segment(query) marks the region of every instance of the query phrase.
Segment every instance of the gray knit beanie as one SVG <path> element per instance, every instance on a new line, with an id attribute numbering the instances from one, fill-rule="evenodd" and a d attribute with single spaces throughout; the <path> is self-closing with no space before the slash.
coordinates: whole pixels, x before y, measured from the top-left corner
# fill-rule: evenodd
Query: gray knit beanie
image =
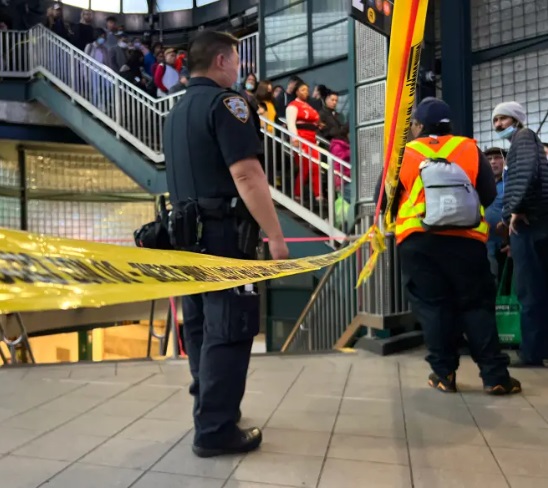
<path id="1" fill-rule="evenodd" d="M 495 107 L 492 116 L 492 120 L 494 120 L 496 116 L 508 116 L 513 118 L 519 122 L 523 125 L 525 125 L 527 120 L 526 114 L 524 109 L 522 105 L 514 101 L 501 103 Z"/>

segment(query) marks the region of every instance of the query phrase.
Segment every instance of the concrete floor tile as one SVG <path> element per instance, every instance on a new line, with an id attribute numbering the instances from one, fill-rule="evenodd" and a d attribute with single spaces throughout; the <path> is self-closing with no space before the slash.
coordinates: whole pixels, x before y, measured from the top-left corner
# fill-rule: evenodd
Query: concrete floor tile
<path id="1" fill-rule="evenodd" d="M 278 411 L 286 411 L 301 412 L 325 414 L 335 414 L 338 412 L 341 401 L 339 398 L 333 397 L 327 397 L 319 395 L 292 393 L 286 397 L 278 407 Z"/>
<path id="2" fill-rule="evenodd" d="M 47 488 L 99 488 L 128 488 L 138 477 L 142 475 L 142 471 L 131 469 L 89 465 L 80 463 L 76 463 L 50 480 L 47 484 Z"/>
<path id="3" fill-rule="evenodd" d="M 120 431 L 134 421 L 133 417 L 121 416 L 112 416 L 104 415 L 97 412 L 93 411 L 77 417 L 65 424 L 55 429 L 56 432 L 62 432 L 68 434 L 86 435 L 104 437 L 111 437 Z"/>
<path id="4" fill-rule="evenodd" d="M 146 474 L 134 485 L 130 488 L 149 488 L 153 487 L 158 488 L 222 488 L 225 480 L 181 475 L 165 473 L 150 472 Z"/>
<path id="5" fill-rule="evenodd" d="M 46 481 L 65 468 L 69 464 L 65 462 L 41 459 L 34 459 L 10 455 L 0 459 L 0 477 L 3 486 L 11 488 L 35 488 Z"/>
<path id="6" fill-rule="evenodd" d="M 358 435 L 378 437 L 399 438 L 405 439 L 405 429 L 403 416 L 394 417 L 388 409 L 385 414 L 369 415 L 339 415 L 336 422 L 334 431 L 336 434 L 349 435 Z"/>
<path id="7" fill-rule="evenodd" d="M 120 467 L 145 470 L 149 468 L 159 460 L 172 446 L 173 444 L 115 438 L 109 440 L 105 443 L 79 461 L 80 462 L 105 466 Z"/>
<path id="8" fill-rule="evenodd" d="M 365 461 L 392 464 L 401 465 L 408 465 L 409 461 L 406 441 L 402 439 L 396 439 L 375 437 L 344 435 L 335 434 L 332 438 L 327 456 L 331 458 L 360 461 Z"/>
<path id="9" fill-rule="evenodd" d="M 532 408 L 509 408 L 493 406 L 471 406 L 470 409 L 472 414 L 478 425 L 482 429 L 493 429 L 500 428 L 502 429 L 516 427 L 526 429 L 548 429 L 548 422 L 536 411 Z"/>
<path id="10" fill-rule="evenodd" d="M 280 454 L 257 451 L 246 456 L 236 470 L 233 476 L 234 480 L 249 481 L 270 484 L 281 484 L 289 486 L 304 488 L 315 488 L 323 462 L 323 457 L 318 457 Z"/>
<path id="11" fill-rule="evenodd" d="M 474 473 L 500 473 L 500 470 L 489 448 L 485 446 L 477 446 L 442 444 L 436 445 L 429 445 L 422 447 L 416 447 L 410 444 L 410 449 L 411 461 L 413 468 L 421 468 L 452 469 L 456 466 L 461 466 L 468 471 Z"/>
<path id="12" fill-rule="evenodd" d="M 32 440 L 40 435 L 40 431 L 35 431 L 24 429 L 20 429 L 9 427 L 9 424 L 0 427 L 0 454 L 6 454 L 16 449 L 20 446 Z"/>
<path id="13" fill-rule="evenodd" d="M 460 470 L 444 470 L 429 468 L 421 468 L 413 467 L 413 472 L 414 488 L 506 488 L 508 486 L 504 477 L 501 473 L 478 473 L 468 471 L 466 466 L 460 466 Z M 454 467 L 459 467 L 456 463 Z"/>
<path id="14" fill-rule="evenodd" d="M 15 455 L 63 461 L 75 461 L 106 441 L 106 438 L 94 436 L 87 436 L 54 431 L 34 440 L 13 452 Z"/>
<path id="15" fill-rule="evenodd" d="M 267 424 L 267 427 L 271 428 L 291 430 L 304 431 L 328 432 L 332 431 L 336 416 L 335 414 L 321 414 L 297 412 L 277 410 Z"/>
<path id="16" fill-rule="evenodd" d="M 152 471 L 175 474 L 202 477 L 206 477 L 226 480 L 242 459 L 242 456 L 237 455 L 231 456 L 223 456 L 205 459 L 196 457 L 191 449 L 191 446 L 186 444 L 180 444 L 173 449 L 156 464 L 152 467 Z"/>
<path id="17" fill-rule="evenodd" d="M 266 452 L 312 456 L 325 456 L 330 438 L 331 434 L 327 432 L 299 431 L 279 429 L 266 428 L 263 432 L 263 441 L 261 445 L 261 452 Z"/>
<path id="18" fill-rule="evenodd" d="M 353 488 L 411 488 L 411 476 L 409 467 L 405 466 L 366 462 L 335 459 L 327 459 L 319 483 L 318 488 L 332 488 L 336 487 Z"/>
<path id="19" fill-rule="evenodd" d="M 503 472 L 508 476 L 522 476 L 541 477 L 548 478 L 548 445 L 543 450 L 501 448 L 493 448 L 493 452 Z"/>
<path id="20" fill-rule="evenodd" d="M 146 414 L 150 410 L 157 406 L 161 403 L 161 400 L 120 400 L 116 398 L 106 402 L 93 409 L 92 412 L 103 415 L 132 417 L 136 418 Z"/>
<path id="21" fill-rule="evenodd" d="M 489 446 L 494 447 L 504 447 L 520 449 L 535 449 L 537 450 L 548 449 L 548 429 L 523 428 L 515 427 L 500 427 L 492 429 L 483 429 L 483 433 Z"/>
<path id="22" fill-rule="evenodd" d="M 60 411 L 51 411 L 37 408 L 16 416 L 10 419 L 9 422 L 10 427 L 21 428 L 43 432 L 53 429 L 69 421 L 78 416 L 79 414 Z"/>
<path id="23" fill-rule="evenodd" d="M 511 488 L 539 488 L 548 486 L 548 477 L 544 478 L 525 477 L 517 476 L 508 476 L 507 478 L 510 484 Z"/>
<path id="24" fill-rule="evenodd" d="M 140 419 L 135 422 L 116 435 L 117 438 L 170 443 L 174 444 L 180 440 L 192 427 L 192 423 L 188 421 L 162 420 L 156 419 Z"/>
<path id="25" fill-rule="evenodd" d="M 289 485 L 278 485 L 259 483 L 250 482 L 246 481 L 242 481 L 231 479 L 225 484 L 223 488 L 287 488 Z"/>

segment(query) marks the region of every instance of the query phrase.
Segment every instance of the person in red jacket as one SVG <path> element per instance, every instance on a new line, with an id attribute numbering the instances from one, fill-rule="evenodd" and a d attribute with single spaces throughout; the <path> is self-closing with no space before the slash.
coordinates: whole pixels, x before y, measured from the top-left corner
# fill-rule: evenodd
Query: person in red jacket
<path id="1" fill-rule="evenodd" d="M 159 64 L 154 73 L 154 81 L 157 88 L 157 97 L 163 97 L 168 95 L 170 88 L 177 84 L 179 80 L 179 75 L 174 66 L 176 59 L 176 52 L 172 47 L 165 50 L 165 62 Z"/>
<path id="2" fill-rule="evenodd" d="M 319 114 L 307 101 L 309 97 L 309 87 L 304 81 L 300 81 L 295 88 L 296 99 L 291 102 L 287 107 L 286 112 L 287 125 L 290 132 L 315 145 L 316 143 L 316 134 L 320 126 L 320 118 Z M 295 138 L 292 142 L 293 146 L 297 147 L 302 146 L 302 157 L 296 154 L 295 159 L 295 163 L 299 169 L 295 182 L 295 197 L 300 198 L 304 187 L 307 183 L 311 174 L 312 180 L 312 190 L 317 200 L 322 198 L 322 193 L 320 181 L 320 160 L 318 151 L 305 144 L 301 144 L 300 140 Z"/>

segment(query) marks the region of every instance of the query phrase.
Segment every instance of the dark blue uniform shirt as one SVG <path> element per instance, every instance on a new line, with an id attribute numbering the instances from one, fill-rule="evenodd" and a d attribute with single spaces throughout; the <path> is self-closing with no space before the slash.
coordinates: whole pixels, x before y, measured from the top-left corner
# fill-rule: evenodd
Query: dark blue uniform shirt
<path id="1" fill-rule="evenodd" d="M 238 193 L 229 170 L 230 165 L 247 158 L 256 157 L 263 151 L 254 120 L 256 116 L 251 110 L 246 100 L 239 93 L 221 87 L 210 78 L 198 77 L 190 80 L 186 93 L 168 115 L 164 129 L 164 146 L 168 187 L 172 203 L 182 202 L 190 198 L 202 198 L 237 197 Z"/>

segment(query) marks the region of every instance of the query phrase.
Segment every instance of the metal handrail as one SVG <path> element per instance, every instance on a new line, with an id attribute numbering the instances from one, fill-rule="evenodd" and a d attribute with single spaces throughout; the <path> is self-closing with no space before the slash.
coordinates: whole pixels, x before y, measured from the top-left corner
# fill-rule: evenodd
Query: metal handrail
<path id="1" fill-rule="evenodd" d="M 39 74 L 43 75 L 75 102 L 110 128 L 117 137 L 124 139 L 153 162 L 160 163 L 164 161 L 163 146 L 163 128 L 165 119 L 175 103 L 185 93 L 178 93 L 159 99 L 154 98 L 90 56 L 82 52 L 43 26 L 39 25 L 27 31 L 6 31 L 0 37 L 0 52 L 14 53 L 9 56 L 3 56 L 0 65 L 0 76 L 29 77 Z M 343 173 L 349 173 L 350 164 L 334 156 L 326 150 L 290 132 L 281 125 L 262 119 L 275 134 L 265 131 L 265 151 L 267 155 L 267 168 L 274 168 L 284 174 L 283 183 L 278 186 L 274 174 L 270 174 L 272 184 L 271 193 L 275 200 L 322 232 L 336 239 L 344 236 L 344 216 L 334 208 L 338 193 L 347 193 L 351 179 Z M 309 186 L 309 192 L 305 192 L 306 180 L 315 178 L 319 173 L 319 183 Z M 293 176 L 303 166 L 303 162 L 310 163 L 307 171 L 300 171 L 299 178 L 296 182 Z M 296 146 L 291 141 L 299 141 Z"/>
<path id="2" fill-rule="evenodd" d="M 281 349 L 282 353 L 288 352 L 289 348 L 294 341 L 299 331 L 301 330 L 306 318 L 311 311 L 314 305 L 318 300 L 320 294 L 324 289 L 332 276 L 338 263 L 336 263 L 328 267 L 311 296 L 305 307 L 299 316 L 294 326 Z"/>
<path id="3" fill-rule="evenodd" d="M 37 25 L 26 32 L 16 31 L 4 31 L 0 37 L 0 53 L 15 53 L 15 56 L 2 55 L 6 58 L 0 65 L 0 75 L 7 77 L 32 77 L 40 73 L 74 101 L 113 130 L 117 137 L 123 138 L 156 164 L 164 161 L 162 142 L 164 121 L 176 101 L 184 93 L 179 93 L 156 99 L 138 87 L 132 84 L 108 67 L 100 63 L 42 25 Z"/>
<path id="4" fill-rule="evenodd" d="M 335 156 L 327 150 L 290 131 L 286 128 L 261 116 L 263 125 L 265 160 L 265 171 L 271 185 L 271 194 L 276 202 L 284 206 L 322 232 L 332 237 L 331 245 L 346 236 L 347 223 L 346 219 L 350 202 L 351 177 L 346 175 L 351 173 L 351 164 Z M 341 196 L 346 202 L 341 201 Z"/>

